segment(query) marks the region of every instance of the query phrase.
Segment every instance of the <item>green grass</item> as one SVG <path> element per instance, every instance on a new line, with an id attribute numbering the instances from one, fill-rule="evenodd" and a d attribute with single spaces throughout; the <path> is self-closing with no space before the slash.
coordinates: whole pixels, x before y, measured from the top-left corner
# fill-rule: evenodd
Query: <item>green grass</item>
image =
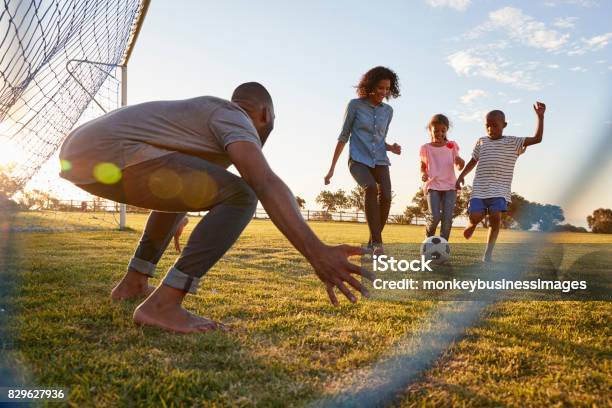
<path id="1" fill-rule="evenodd" d="M 16 287 L 3 302 L 12 314 L 7 329 L 13 344 L 12 356 L 28 368 L 37 384 L 70 388 L 69 405 L 77 406 L 301 406 L 333 394 L 354 380 L 356 373 L 385 358 L 396 343 L 406 335 L 417 335 L 438 304 L 432 301 L 399 302 L 375 298 L 333 309 L 305 260 L 290 245 L 269 221 L 253 220 L 232 250 L 204 277 L 199 293 L 187 299 L 186 308 L 229 324 L 232 332 L 181 336 L 132 325 L 130 316 L 137 303 L 113 304 L 108 300 L 111 287 L 122 275 L 143 227 L 145 216 L 129 215 L 129 224 L 135 231 L 120 232 L 105 228 L 94 231 L 66 232 L 16 232 L 9 243 L 11 256 L 5 260 Z M 609 406 L 612 383 L 610 337 L 612 307 L 609 302 L 500 302 L 488 307 L 480 321 L 413 385 L 403 391 L 399 406 Z M 312 222 L 311 226 L 325 242 L 361 244 L 368 235 L 364 224 Z M 423 227 L 389 225 L 383 234 L 387 243 L 414 243 L 423 240 Z M 562 233 L 551 236 L 554 241 L 565 244 L 611 244 L 612 236 Z M 499 243 L 519 243 L 534 237 L 534 233 L 501 231 Z M 170 247 L 158 267 L 158 280 L 177 256 Z M 478 229 L 474 238 L 474 255 L 484 249 L 486 230 Z M 16 222 L 26 226 L 36 221 L 21 213 Z M 452 232 L 451 241 L 464 242 L 459 228 Z M 466 262 L 476 261 L 473 255 L 456 255 Z M 196 222 L 193 218 L 185 232 L 189 232 Z M 62 225 L 70 224 L 70 218 L 62 219 Z M 573 258 L 567 252 L 562 260 Z"/>
<path id="2" fill-rule="evenodd" d="M 76 212 L 48 211 L 30 211 L 26 212 L 19 212 L 11 227 L 16 231 L 20 232 L 69 231 L 99 230 L 108 229 L 117 229 L 119 224 L 119 214 L 108 212 Z M 140 218 L 142 223 L 143 216 L 140 215 L 136 218 Z"/>

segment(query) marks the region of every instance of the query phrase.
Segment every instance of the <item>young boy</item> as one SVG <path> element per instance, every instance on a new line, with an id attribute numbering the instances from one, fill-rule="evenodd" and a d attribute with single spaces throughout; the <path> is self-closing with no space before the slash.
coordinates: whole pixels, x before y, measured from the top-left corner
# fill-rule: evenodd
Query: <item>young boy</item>
<path id="1" fill-rule="evenodd" d="M 491 262 L 493 249 L 498 235 L 501 222 L 501 213 L 507 211 L 507 205 L 511 200 L 511 186 L 516 158 L 525 151 L 526 147 L 542 142 L 545 104 L 538 102 L 533 106 L 537 117 L 537 127 L 534 137 L 523 138 L 503 135 L 503 129 L 507 126 L 504 113 L 499 110 L 493 110 L 486 115 L 486 123 L 487 137 L 481 137 L 477 142 L 470 160 L 458 178 L 456 184 L 456 188 L 460 189 L 466 175 L 476 166 L 476 173 L 474 179 L 471 198 L 468 207 L 469 223 L 464 232 L 464 238 L 469 239 L 472 235 L 477 225 L 489 213 L 489 227 L 487 245 L 483 260 L 485 262 Z"/>

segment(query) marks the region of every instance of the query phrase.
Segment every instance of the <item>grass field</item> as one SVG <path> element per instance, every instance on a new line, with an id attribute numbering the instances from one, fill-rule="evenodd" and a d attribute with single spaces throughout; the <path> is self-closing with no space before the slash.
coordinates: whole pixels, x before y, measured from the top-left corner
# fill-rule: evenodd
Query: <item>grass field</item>
<path id="1" fill-rule="evenodd" d="M 350 386 L 360 373 L 387 356 L 400 339 L 419 336 L 429 316 L 445 302 L 423 301 L 400 302 L 373 298 L 335 308 L 328 303 L 323 288 L 306 263 L 269 221 L 253 220 L 235 246 L 206 276 L 197 295 L 188 297 L 187 308 L 231 325 L 231 332 L 181 336 L 132 325 L 131 314 L 137 303 L 112 304 L 109 299 L 110 289 L 123 273 L 144 224 L 145 216 L 129 215 L 132 231 L 120 232 L 108 229 L 48 233 L 17 229 L 8 241 L 5 275 L 11 279 L 12 290 L 1 299 L 9 314 L 6 330 L 11 341 L 10 356 L 27 369 L 30 380 L 39 385 L 60 386 L 69 389 L 70 406 L 304 406 L 335 395 Z M 487 306 L 477 324 L 445 351 L 435 365 L 419 375 L 418 380 L 400 391 L 396 404 L 403 407 L 424 406 L 610 406 L 612 383 L 611 350 L 612 303 L 601 302 L 500 302 Z M 364 224 L 312 222 L 311 226 L 326 243 L 361 244 L 367 236 Z M 582 250 L 612 244 L 612 236 L 563 232 L 549 237 L 559 244 L 578 244 Z M 417 243 L 423 239 L 422 227 L 389 225 L 383 234 L 387 243 Z M 500 243 L 519 243 L 543 234 L 502 230 Z M 159 265 L 156 283 L 177 256 L 170 247 Z M 478 229 L 472 246 L 477 253 L 484 248 L 485 230 Z M 458 262 L 477 262 L 473 254 L 455 254 Z M 22 213 L 14 222 L 22 226 L 35 222 Z M 567 252 L 561 262 L 569 262 L 583 254 Z M 459 229 L 453 231 L 450 241 L 463 242 Z M 63 227 L 71 221 L 62 219 Z M 187 232 L 195 225 L 193 218 Z"/>

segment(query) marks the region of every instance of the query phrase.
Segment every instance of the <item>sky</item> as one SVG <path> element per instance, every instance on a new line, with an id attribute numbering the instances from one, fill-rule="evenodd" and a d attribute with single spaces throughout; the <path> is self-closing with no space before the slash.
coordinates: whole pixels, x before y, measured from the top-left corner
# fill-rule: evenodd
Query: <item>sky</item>
<path id="1" fill-rule="evenodd" d="M 460 144 L 461 155 L 468 160 L 476 140 L 485 135 L 483 115 L 491 109 L 503 109 L 508 120 L 507 135 L 532 137 L 537 122 L 532 106 L 537 100 L 547 104 L 543 144 L 530 147 L 517 161 L 512 190 L 531 201 L 562 205 L 568 222 L 585 226 L 585 217 L 598 207 L 612 208 L 612 192 L 608 180 L 612 173 L 612 164 L 607 153 L 593 163 L 595 153 L 608 148 L 612 129 L 612 0 L 501 1 L 487 0 L 416 0 L 379 3 L 360 1 L 313 1 L 303 2 L 269 1 L 255 3 L 239 0 L 228 2 L 182 0 L 178 2 L 152 1 L 128 67 L 128 104 L 157 100 L 183 99 L 209 94 L 229 99 L 233 89 L 242 82 L 257 81 L 267 86 L 274 99 L 277 123 L 263 151 L 273 169 L 311 209 L 319 208 L 314 199 L 322 189 L 350 191 L 356 185 L 347 168 L 348 146 L 339 160 L 331 186 L 322 184 L 329 167 L 347 103 L 356 96 L 354 86 L 368 69 L 383 64 L 400 75 L 401 97 L 388 101 L 395 111 L 386 142 L 402 145 L 402 156 L 390 155 L 392 187 L 396 195 L 390 213 L 401 213 L 420 186 L 418 150 L 429 138 L 425 125 L 433 114 L 445 113 L 453 123 L 448 137 Z M 578 194 L 571 193 L 579 183 L 582 187 Z M 466 180 L 471 183 L 473 172 Z"/>

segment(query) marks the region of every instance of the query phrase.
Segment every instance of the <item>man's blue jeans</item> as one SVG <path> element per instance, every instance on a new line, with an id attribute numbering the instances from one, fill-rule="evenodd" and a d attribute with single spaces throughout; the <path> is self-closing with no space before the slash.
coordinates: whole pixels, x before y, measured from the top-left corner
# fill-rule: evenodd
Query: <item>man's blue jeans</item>
<path id="1" fill-rule="evenodd" d="M 430 213 L 427 218 L 426 231 L 427 237 L 434 236 L 438 225 L 442 220 L 441 230 L 440 235 L 448 241 L 450 234 L 452 225 L 453 215 L 456 199 L 456 191 L 454 190 L 443 191 L 433 190 L 429 189 L 427 195 L 427 202 Z"/>
<path id="2" fill-rule="evenodd" d="M 253 216 L 257 203 L 256 195 L 243 179 L 204 159 L 181 153 L 174 153 L 144 162 L 123 169 L 121 180 L 114 184 L 97 183 L 78 186 L 95 195 L 115 201 L 153 210 L 150 214 L 138 246 L 127 269 L 151 276 L 186 212 L 209 211 L 195 227 L 179 257 L 167 273 L 163 284 L 195 294 L 200 279 L 224 254 L 234 243 Z"/>

